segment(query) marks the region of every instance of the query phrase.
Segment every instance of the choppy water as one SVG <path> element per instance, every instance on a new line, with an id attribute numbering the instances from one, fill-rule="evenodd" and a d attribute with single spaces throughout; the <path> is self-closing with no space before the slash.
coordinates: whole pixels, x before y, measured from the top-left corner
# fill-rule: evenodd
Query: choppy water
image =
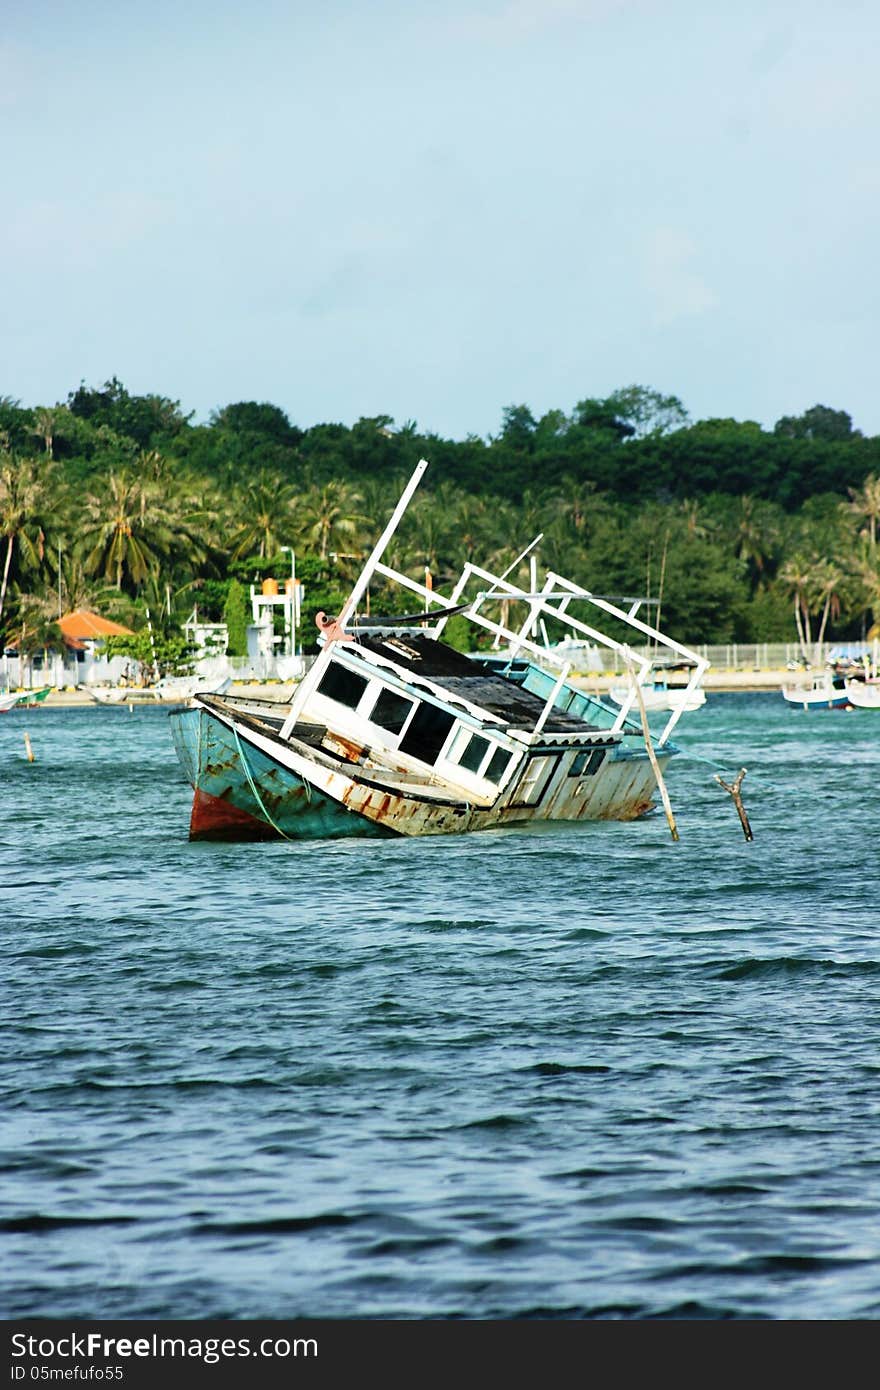
<path id="1" fill-rule="evenodd" d="M 22 710 L 0 718 L 0 898 L 3 904 L 4 1059 L 0 1073 L 0 1310 L 5 1318 L 624 1317 L 874 1318 L 880 1315 L 880 714 L 803 714 L 766 694 L 715 696 L 684 724 L 679 742 L 711 764 L 678 758 L 667 779 L 681 839 L 673 844 L 662 810 L 636 824 L 519 830 L 429 840 L 213 846 L 186 840 L 190 793 L 179 772 L 162 710 Z M 745 841 L 734 806 L 712 776 L 742 767 L 754 842 Z M 37 761 L 24 757 L 27 729 Z"/>

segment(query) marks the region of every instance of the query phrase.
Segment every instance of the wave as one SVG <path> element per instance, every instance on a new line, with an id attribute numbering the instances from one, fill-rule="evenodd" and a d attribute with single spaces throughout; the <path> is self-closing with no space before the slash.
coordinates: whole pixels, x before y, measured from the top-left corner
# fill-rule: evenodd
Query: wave
<path id="1" fill-rule="evenodd" d="M 299 1234 L 314 1230 L 349 1227 L 356 1223 L 360 1218 L 343 1213 L 328 1212 L 305 1217 L 282 1217 L 236 1221 L 200 1221 L 192 1227 L 193 1233 L 201 1235 L 230 1235 L 234 1236 Z"/>
<path id="2" fill-rule="evenodd" d="M 70 1228 L 133 1225 L 140 1219 L 129 1215 L 87 1216 L 59 1216 L 34 1213 L 26 1216 L 4 1218 L 0 1219 L 0 1230 L 7 1233 L 24 1234 L 43 1233 Z"/>
<path id="3" fill-rule="evenodd" d="M 734 963 L 717 963 L 709 967 L 720 979 L 733 980 L 756 978 L 778 978 L 819 975 L 830 973 L 837 975 L 871 976 L 880 975 L 880 961 L 844 961 L 826 958 L 781 956 L 766 958 L 753 958 Z"/>
<path id="4" fill-rule="evenodd" d="M 565 1064 L 553 1062 L 541 1062 L 519 1070 L 544 1076 L 555 1076 L 569 1074 L 602 1074 L 611 1072 L 611 1066 L 604 1064 Z"/>

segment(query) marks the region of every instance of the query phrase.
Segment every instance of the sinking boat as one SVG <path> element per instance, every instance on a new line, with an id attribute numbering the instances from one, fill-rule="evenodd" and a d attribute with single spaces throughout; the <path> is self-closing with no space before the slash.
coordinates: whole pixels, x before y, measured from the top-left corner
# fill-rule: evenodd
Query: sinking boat
<path id="1" fill-rule="evenodd" d="M 317 614 L 320 651 L 286 705 L 241 696 L 196 694 L 191 706 L 169 716 L 177 756 L 194 793 L 189 828 L 190 839 L 304 839 L 349 836 L 428 835 L 480 830 L 540 821 L 632 820 L 651 810 L 663 771 L 677 751 L 669 736 L 683 711 L 674 710 L 654 746 L 646 722 L 630 715 L 651 661 L 594 625 L 595 612 L 630 626 L 635 637 L 691 664 L 699 678 L 709 662 L 613 604 L 552 571 L 537 589 L 534 562 L 528 590 L 509 577 L 541 536 L 500 576 L 469 562 L 448 597 L 384 563 L 383 555 L 427 465 L 421 460 L 338 618 Z M 551 622 L 573 636 L 607 648 L 633 672 L 633 686 L 618 710 L 569 681 L 570 664 L 540 641 L 540 626 Z M 364 618 L 357 609 L 372 580 L 417 596 L 421 608 L 397 618 Z M 442 640 L 445 624 L 457 614 L 504 645 L 504 653 L 464 654 Z"/>

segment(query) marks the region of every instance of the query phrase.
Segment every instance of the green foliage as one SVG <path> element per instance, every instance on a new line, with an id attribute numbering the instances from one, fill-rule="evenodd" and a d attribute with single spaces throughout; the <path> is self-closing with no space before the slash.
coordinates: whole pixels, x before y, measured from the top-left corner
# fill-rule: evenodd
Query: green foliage
<path id="1" fill-rule="evenodd" d="M 229 582 L 223 610 L 223 618 L 228 630 L 228 642 L 227 650 L 230 656 L 247 656 L 247 630 L 249 615 L 245 590 L 237 579 L 233 578 Z"/>
<path id="2" fill-rule="evenodd" d="M 211 422 L 214 427 L 240 436 L 258 436 L 284 446 L 295 446 L 303 436 L 303 432 L 291 424 L 285 412 L 278 407 L 268 403 L 241 402 L 231 404 L 212 414 Z"/>
<path id="3" fill-rule="evenodd" d="M 0 396 L 0 448 L 15 451 L 26 451 L 30 442 L 29 436 L 32 420 L 32 412 L 23 408 L 18 400 L 8 396 Z"/>
<path id="4" fill-rule="evenodd" d="M 851 418 L 847 412 L 831 409 L 823 405 L 815 405 L 799 417 L 786 416 L 778 420 L 773 428 L 775 434 L 791 439 L 823 440 L 827 442 L 849 441 L 860 433 L 853 430 Z"/>
<path id="5" fill-rule="evenodd" d="M 742 567 L 736 559 L 705 539 L 679 537 L 668 549 L 662 594 L 658 586 L 656 593 L 661 602 L 659 627 L 683 642 L 694 644 L 748 640 L 745 635 L 744 611 L 748 600 L 748 591 Z"/>
<path id="6" fill-rule="evenodd" d="M 778 586 L 772 589 L 759 591 L 751 598 L 741 611 L 741 630 L 744 635 L 741 639 L 747 641 L 784 642 L 793 640 L 792 621 L 792 606 L 789 597 Z"/>
<path id="7" fill-rule="evenodd" d="M 605 409 L 613 413 L 614 417 L 630 428 L 636 437 L 665 435 L 674 430 L 684 428 L 689 423 L 686 410 L 677 397 L 663 394 L 637 385 L 633 385 L 615 392 L 603 402 Z"/>
<path id="8" fill-rule="evenodd" d="M 448 621 L 443 631 L 443 641 L 460 652 L 467 653 L 475 649 L 478 645 L 477 641 L 478 631 L 462 614 L 452 615 Z"/>
<path id="9" fill-rule="evenodd" d="M 209 578 L 199 581 L 196 597 L 198 611 L 202 618 L 210 622 L 223 622 L 223 614 L 229 588 L 230 580 L 217 580 Z"/>
<path id="10" fill-rule="evenodd" d="M 506 407 L 503 413 L 503 422 L 501 438 L 505 445 L 516 451 L 529 452 L 534 448 L 537 423 L 529 408 L 524 405 Z"/>
<path id="11" fill-rule="evenodd" d="M 536 415 L 525 402 L 506 406 L 497 436 L 451 440 L 378 412 L 348 425 L 328 421 L 300 430 L 276 404 L 258 401 L 231 402 L 198 426 L 172 401 L 158 395 L 133 395 L 114 377 L 98 388 L 81 383 L 64 404 L 24 407 L 12 397 L 0 397 L 0 622 L 12 631 L 29 599 L 54 602 L 63 576 L 66 608 L 85 605 L 132 623 L 148 601 L 156 627 L 181 620 L 194 601 L 212 622 L 236 609 L 230 651 L 246 651 L 247 587 L 270 575 L 282 582 L 290 573 L 290 544 L 304 592 L 301 641 L 312 650 L 315 612 L 336 613 L 419 456 L 432 465 L 392 546 L 389 562 L 421 579 L 428 567 L 439 589 L 450 585 L 468 558 L 502 571 L 529 539 L 542 532 L 539 559 L 602 594 L 657 597 L 662 588 L 662 624 L 686 641 L 761 640 L 793 635 L 792 576 L 799 576 L 812 619 L 836 638 L 860 635 L 877 610 L 880 438 L 863 437 L 846 412 L 818 404 L 765 430 L 757 422 L 722 418 L 690 422 L 680 399 L 634 384 Z M 387 601 L 378 577 L 370 597 L 374 611 L 400 612 L 399 595 Z M 472 648 L 474 634 L 450 623 L 446 633 Z"/>
<path id="12" fill-rule="evenodd" d="M 155 631 L 152 636 L 147 628 L 131 634 L 111 635 L 105 638 L 102 645 L 104 653 L 109 657 L 120 656 L 138 663 L 145 672 L 151 671 L 154 665 L 158 668 L 159 675 L 185 673 L 191 668 L 193 654 L 192 649 L 182 635 L 166 635 Z"/>
<path id="13" fill-rule="evenodd" d="M 87 421 L 95 427 L 106 426 L 116 434 L 134 441 L 143 449 L 155 447 L 156 443 L 174 437 L 185 425 L 188 418 L 181 414 L 179 403 L 156 395 L 132 396 L 114 376 L 100 389 L 86 387 L 83 383 L 68 396 L 68 406 L 72 414 Z"/>

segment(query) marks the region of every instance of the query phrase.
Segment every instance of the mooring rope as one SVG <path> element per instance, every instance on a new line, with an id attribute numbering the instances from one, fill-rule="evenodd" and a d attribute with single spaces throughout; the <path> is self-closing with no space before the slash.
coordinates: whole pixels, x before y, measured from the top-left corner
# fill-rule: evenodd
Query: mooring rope
<path id="1" fill-rule="evenodd" d="M 286 840 L 290 841 L 292 837 L 288 836 L 275 821 L 266 807 L 254 781 L 234 722 L 231 726 L 233 732 L 239 756 L 252 792 L 266 819 L 279 835 Z"/>

